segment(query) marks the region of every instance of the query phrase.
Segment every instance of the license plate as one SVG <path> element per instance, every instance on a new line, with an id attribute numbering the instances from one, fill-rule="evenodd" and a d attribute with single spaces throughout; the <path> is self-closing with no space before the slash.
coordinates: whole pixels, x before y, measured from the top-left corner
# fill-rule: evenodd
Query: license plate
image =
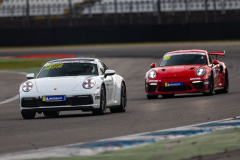
<path id="1" fill-rule="evenodd" d="M 179 86 L 183 86 L 183 82 L 172 82 L 170 83 L 165 83 L 165 87 L 172 87 Z"/>
<path id="2" fill-rule="evenodd" d="M 43 96 L 42 99 L 44 102 L 52 102 L 61 101 L 65 101 L 66 100 L 65 96 Z"/>

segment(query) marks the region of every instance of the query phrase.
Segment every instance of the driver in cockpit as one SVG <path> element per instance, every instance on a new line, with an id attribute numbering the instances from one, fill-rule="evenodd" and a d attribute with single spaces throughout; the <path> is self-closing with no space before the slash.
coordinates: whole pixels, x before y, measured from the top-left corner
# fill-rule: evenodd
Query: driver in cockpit
<path id="1" fill-rule="evenodd" d="M 92 75 L 93 73 L 92 74 L 93 67 L 91 65 L 87 65 L 82 68 L 84 68 L 84 72 L 80 73 L 83 75 Z"/>

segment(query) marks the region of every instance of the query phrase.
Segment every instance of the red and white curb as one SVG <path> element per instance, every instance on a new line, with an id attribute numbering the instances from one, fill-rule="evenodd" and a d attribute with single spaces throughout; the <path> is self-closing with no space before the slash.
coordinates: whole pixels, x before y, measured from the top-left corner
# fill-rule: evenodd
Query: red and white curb
<path id="1" fill-rule="evenodd" d="M 0 105 L 8 103 L 18 99 L 19 98 L 19 94 L 15 95 L 15 96 L 0 102 Z M 7 71 L 0 71 L 2 73 L 13 73 L 27 75 L 27 73 L 23 72 Z"/>

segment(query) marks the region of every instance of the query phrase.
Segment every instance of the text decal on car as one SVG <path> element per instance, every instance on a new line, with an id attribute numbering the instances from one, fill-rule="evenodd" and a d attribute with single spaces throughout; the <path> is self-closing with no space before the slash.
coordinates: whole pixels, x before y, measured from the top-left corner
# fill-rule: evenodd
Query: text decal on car
<path id="1" fill-rule="evenodd" d="M 164 56 L 164 61 L 165 59 L 165 57 L 177 55 L 190 54 L 194 54 L 203 55 L 207 55 L 205 53 L 197 52 L 185 52 L 181 53 L 178 53 L 168 54 Z M 170 58 L 169 57 L 169 59 L 170 59 Z M 166 58 L 166 60 L 167 60 L 167 59 Z"/>
<path id="2" fill-rule="evenodd" d="M 162 60 L 169 60 L 171 56 L 172 55 L 167 55 L 169 56 L 164 56 L 164 59 Z"/>
<path id="3" fill-rule="evenodd" d="M 61 101 L 65 101 L 66 100 L 65 96 L 43 96 L 42 99 L 43 101 L 48 102 Z"/>
<path id="4" fill-rule="evenodd" d="M 64 63 L 59 63 L 57 64 L 47 64 L 45 69 L 43 70 L 46 70 L 56 68 L 62 68 L 63 64 Z"/>
<path id="5" fill-rule="evenodd" d="M 165 83 L 165 87 L 172 87 L 179 86 L 183 86 L 183 82 L 172 82 L 170 83 Z"/>

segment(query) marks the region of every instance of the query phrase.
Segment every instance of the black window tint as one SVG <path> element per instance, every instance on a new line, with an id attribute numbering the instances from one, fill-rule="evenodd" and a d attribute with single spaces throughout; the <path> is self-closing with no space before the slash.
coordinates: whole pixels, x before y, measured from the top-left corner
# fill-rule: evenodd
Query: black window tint
<path id="1" fill-rule="evenodd" d="M 207 62 L 206 55 L 200 54 L 176 54 L 172 55 L 169 55 L 164 57 L 160 64 L 160 66 L 165 66 L 182 65 L 186 65 L 201 64 L 205 64 L 206 66 Z"/>
<path id="2" fill-rule="evenodd" d="M 211 65 L 212 63 L 212 58 L 210 54 L 208 52 L 209 62 Z"/>
<path id="3" fill-rule="evenodd" d="M 104 75 L 105 71 L 103 66 L 102 63 L 99 62 L 98 64 L 99 66 L 101 76 L 102 75 Z"/>
<path id="4" fill-rule="evenodd" d="M 104 64 L 106 63 L 101 62 L 105 70 L 105 71 L 109 68 Z"/>
<path id="5" fill-rule="evenodd" d="M 103 75 L 107 69 L 108 69 L 104 63 L 100 61 L 100 62 L 103 67 Z"/>
<path id="6" fill-rule="evenodd" d="M 50 63 L 45 65 L 40 72 L 37 78 L 52 77 L 67 76 L 71 76 L 88 75 L 98 75 L 97 65 L 92 63 L 67 63 L 59 62 L 57 63 Z"/>

